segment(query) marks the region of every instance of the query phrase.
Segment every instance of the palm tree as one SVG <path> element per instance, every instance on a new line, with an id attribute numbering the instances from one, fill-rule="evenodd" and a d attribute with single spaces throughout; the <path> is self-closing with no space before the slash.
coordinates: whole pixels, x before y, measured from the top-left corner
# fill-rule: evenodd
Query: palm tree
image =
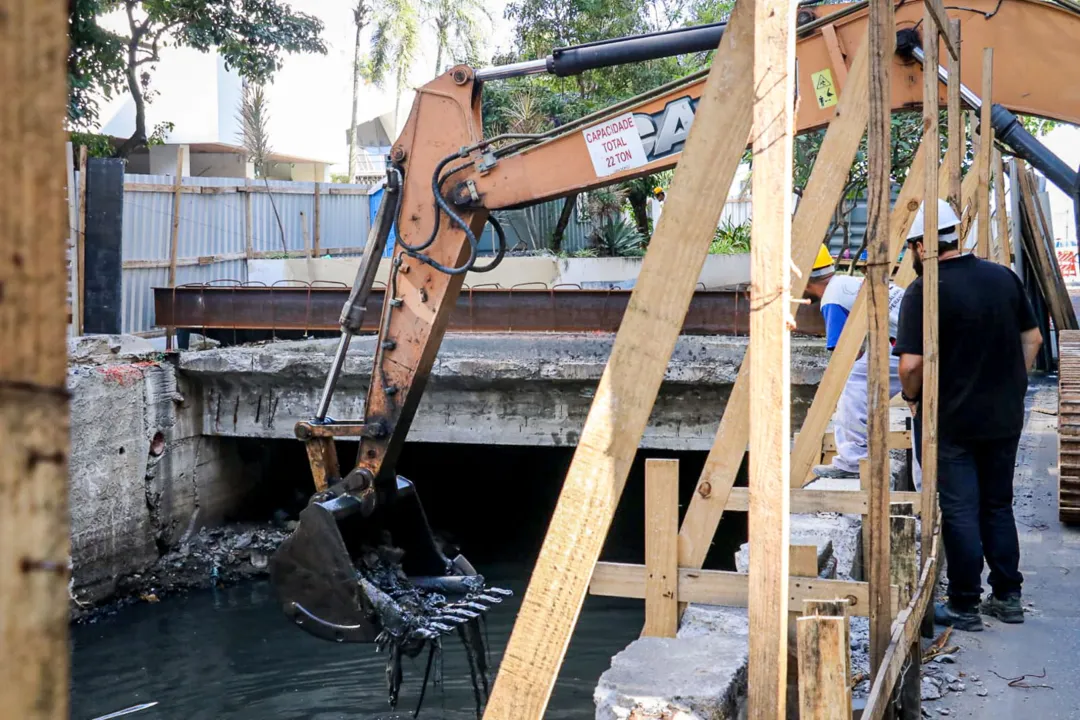
<path id="1" fill-rule="evenodd" d="M 241 125 L 239 136 L 249 159 L 252 162 L 256 178 L 265 178 L 268 171 L 269 157 L 271 152 L 268 128 L 269 114 L 263 85 L 244 82 L 242 97 L 237 116 Z"/>
<path id="2" fill-rule="evenodd" d="M 409 73 L 416 59 L 420 41 L 421 9 L 417 0 L 384 0 L 377 11 L 375 27 L 372 38 L 372 49 L 370 61 L 371 81 L 383 88 L 388 76 L 394 77 L 395 105 L 394 115 L 395 131 L 399 126 L 399 115 L 401 96 L 407 85 Z"/>
<path id="3" fill-rule="evenodd" d="M 360 81 L 363 73 L 362 67 L 361 36 L 363 28 L 369 23 L 372 10 L 372 0 L 358 0 L 353 10 L 355 29 L 355 35 L 353 67 L 352 107 L 349 139 L 348 182 L 355 182 L 355 153 L 356 135 Z"/>
<path id="4" fill-rule="evenodd" d="M 474 62 L 478 54 L 478 46 L 482 37 L 481 22 L 486 19 L 489 23 L 493 20 L 482 0 L 428 0 L 429 9 L 436 28 L 436 51 L 435 76 L 443 72 L 443 56 L 448 50 L 451 57 L 467 62 Z"/>

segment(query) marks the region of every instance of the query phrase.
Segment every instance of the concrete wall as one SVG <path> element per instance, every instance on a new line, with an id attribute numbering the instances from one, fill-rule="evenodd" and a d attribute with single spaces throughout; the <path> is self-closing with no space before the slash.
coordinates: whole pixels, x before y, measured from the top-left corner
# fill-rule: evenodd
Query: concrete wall
<path id="1" fill-rule="evenodd" d="M 72 529 L 73 593 L 80 601 L 95 602 L 111 596 L 122 576 L 145 570 L 186 533 L 223 521 L 251 487 L 230 441 L 203 435 L 200 395 L 144 342 L 129 336 L 96 336 L 71 340 L 68 388 L 72 394 L 71 417 L 70 500 Z"/>
<path id="2" fill-rule="evenodd" d="M 642 258 L 558 258 L 551 256 L 508 257 L 493 271 L 481 274 L 468 273 L 465 281 L 467 285 L 496 284 L 506 288 L 533 283 L 540 283 L 549 287 L 560 284 L 578 285 L 584 288 L 632 288 L 640 270 Z M 248 279 L 269 285 L 284 280 L 340 282 L 351 286 L 360 263 L 359 256 L 314 259 L 248 260 Z M 698 279 L 708 289 L 734 288 L 748 285 L 750 276 L 749 259 L 747 255 L 709 255 Z M 376 279 L 385 283 L 389 276 L 390 260 L 385 258 L 380 264 Z"/>
<path id="3" fill-rule="evenodd" d="M 542 446 L 575 445 L 611 349 L 612 335 L 448 334 L 443 343 L 408 437 L 409 441 Z M 181 354 L 179 370 L 201 389 L 204 432 L 221 436 L 292 438 L 295 422 L 309 418 L 316 406 L 335 345 L 335 340 L 313 340 L 235 347 Z M 646 449 L 709 450 L 746 346 L 745 337 L 681 337 L 641 444 Z M 361 418 L 374 354 L 374 336 L 355 339 L 330 409 L 331 418 Z M 821 341 L 797 339 L 792 341 L 794 362 L 792 374 L 794 423 L 801 422 L 828 359 Z"/>

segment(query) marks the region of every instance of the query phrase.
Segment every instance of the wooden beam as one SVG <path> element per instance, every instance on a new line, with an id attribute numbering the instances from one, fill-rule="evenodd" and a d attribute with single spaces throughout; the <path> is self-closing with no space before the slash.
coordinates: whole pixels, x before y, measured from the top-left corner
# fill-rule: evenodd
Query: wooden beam
<path id="1" fill-rule="evenodd" d="M 792 0 L 755 0 L 753 85 L 755 89 L 752 149 L 754 160 L 752 183 L 753 223 L 751 249 L 749 364 L 750 371 L 749 516 L 749 609 L 748 716 L 778 720 L 786 717 L 788 678 L 788 599 L 785 588 L 789 574 L 789 536 L 790 522 L 787 480 L 790 470 L 790 331 L 794 324 L 790 290 L 792 185 L 794 108 L 795 4 Z"/>
<path id="2" fill-rule="evenodd" d="M 847 81 L 848 69 L 844 52 L 835 29 L 835 25 L 831 23 L 821 27 L 822 36 L 829 55 L 831 68 L 834 76 L 834 83 L 838 94 L 842 94 Z"/>
<path id="3" fill-rule="evenodd" d="M 313 227 L 313 249 L 314 257 L 319 257 L 321 248 L 321 183 L 316 182 L 314 192 Z"/>
<path id="4" fill-rule="evenodd" d="M 929 548 L 934 529 L 937 504 L 937 468 L 938 370 L 939 366 L 938 345 L 938 211 L 936 203 L 927 203 L 924 216 L 923 303 L 923 380 L 921 414 L 922 445 L 920 454 L 922 471 L 922 517 L 930 519 L 922 523 L 922 548 Z M 938 94 L 938 79 L 925 76 L 924 81 L 924 143 L 929 143 L 929 152 L 938 155 L 940 140 L 937 111 L 927 113 L 926 104 L 931 96 L 936 99 Z M 953 135 L 954 121 L 959 128 L 959 109 L 954 112 L 951 101 L 948 116 L 950 146 L 945 157 L 949 183 L 948 192 L 952 193 L 953 169 L 953 144 L 959 146 L 961 138 Z M 941 176 L 932 166 L 927 166 L 924 180 L 926 198 L 940 197 L 939 181 Z M 960 84 L 950 75 L 950 101 L 953 87 Z M 924 551 L 923 565 L 928 560 Z"/>
<path id="5" fill-rule="evenodd" d="M 786 705 L 793 710 L 799 706 L 800 671 L 799 658 L 798 627 L 797 623 L 802 614 L 802 605 L 790 603 L 789 611 L 787 654 Z M 789 545 L 789 571 L 792 576 L 815 577 L 819 574 L 817 545 Z"/>
<path id="6" fill-rule="evenodd" d="M 70 229 L 65 203 L 65 132 L 63 127 L 67 106 L 67 4 L 58 0 L 0 0 L 0 140 L 0 390 L 0 679 L 3 717 L 57 720 L 68 717 L 70 652 L 68 644 L 70 559 L 68 495 L 69 426 L 66 341 L 67 245 Z"/>
<path id="7" fill-rule="evenodd" d="M 1000 264 L 1010 267 L 1012 263 L 1012 248 L 1009 235 L 1009 226 L 1005 202 L 1004 167 L 1001 152 L 995 148 L 993 152 L 994 176 L 994 191 L 996 208 L 995 215 L 997 223 L 997 234 L 998 238 L 997 247 L 998 254 L 997 260 Z"/>
<path id="8" fill-rule="evenodd" d="M 794 488 L 804 484 L 820 452 L 822 439 L 834 412 L 837 402 L 861 348 L 867 331 L 867 319 L 866 288 L 861 288 L 847 320 L 836 348 L 833 352 L 796 440 L 792 453 L 790 482 Z M 919 206 L 924 184 L 923 174 L 927 156 L 925 148 L 920 145 L 913 160 L 893 210 L 889 230 L 889 258 L 898 256 Z"/>
<path id="9" fill-rule="evenodd" d="M 85 310 L 85 251 L 86 217 L 87 177 L 88 159 L 87 148 L 84 144 L 79 151 L 79 162 L 80 170 L 78 192 L 79 215 L 78 222 L 77 251 L 78 318 L 76 335 L 82 335 L 84 330 Z"/>
<path id="10" fill-rule="evenodd" d="M 912 448 L 912 432 L 907 430 L 890 430 L 888 434 L 888 449 L 892 450 L 897 449 L 906 450 Z M 822 439 L 822 453 L 836 452 L 835 436 L 833 432 L 826 432 Z M 897 404 L 891 400 L 891 404 L 896 408 Z M 901 404 L 906 407 L 906 402 Z M 901 397 L 898 393 L 897 397 Z"/>
<path id="11" fill-rule="evenodd" d="M 977 245 L 977 256 L 984 259 L 990 259 L 990 176 L 993 146 L 993 130 L 991 122 L 992 91 L 993 81 L 993 48 L 983 48 L 982 77 L 981 136 L 979 171 L 979 188 L 976 194 L 978 224 Z"/>
<path id="12" fill-rule="evenodd" d="M 1029 233 L 1025 234 L 1031 241 L 1027 249 L 1027 259 L 1031 262 L 1055 326 L 1058 330 L 1067 329 L 1077 329 L 1077 320 L 1052 249 L 1054 247 L 1037 193 L 1035 182 L 1030 171 L 1021 170 L 1019 183 L 1025 220 Z"/>
<path id="13" fill-rule="evenodd" d="M 253 244 L 253 230 L 252 195 L 248 193 L 244 195 L 245 217 L 245 252 L 248 258 L 252 258 L 255 254 Z"/>
<path id="14" fill-rule="evenodd" d="M 747 607 L 749 600 L 749 576 L 745 573 L 687 568 L 679 568 L 678 596 L 682 602 L 741 607 Z M 791 576 L 787 584 L 787 598 L 791 606 L 800 607 L 804 601 L 826 598 L 846 598 L 851 602 L 849 614 L 866 617 L 868 613 L 869 592 L 868 583 L 808 577 Z M 646 569 L 644 565 L 606 562 L 597 562 L 588 588 L 591 595 L 637 599 L 645 599 Z M 894 613 L 898 605 L 898 594 L 894 589 L 890 608 Z"/>
<path id="15" fill-rule="evenodd" d="M 184 154 L 184 145 L 177 146 L 176 173 L 174 178 L 173 191 L 174 195 L 169 252 L 170 262 L 168 277 L 169 287 L 176 287 L 176 263 L 178 255 L 178 238 L 180 219 L 182 186 L 182 166 Z"/>
<path id="16" fill-rule="evenodd" d="M 543 716 L 596 562 L 666 370 L 751 127 L 753 100 L 751 81 L 754 31 L 753 8 L 744 0 L 736 5 L 710 71 L 684 151 L 668 193 L 665 211 L 652 240 L 595 395 L 504 656 L 485 714 L 486 720 L 538 720 Z"/>
<path id="17" fill-rule="evenodd" d="M 868 177 L 867 226 L 867 253 L 866 278 L 861 289 L 867 296 L 869 348 L 867 387 L 867 436 L 870 477 L 870 506 L 867 521 L 870 526 L 870 672 L 875 671 L 888 643 L 891 615 L 889 611 L 889 539 L 887 526 L 890 472 L 887 438 L 889 427 L 889 356 L 891 349 L 889 331 L 889 285 L 892 264 L 896 257 L 889 243 L 889 218 L 891 159 L 890 132 L 891 117 L 890 88 L 890 69 L 895 41 L 891 0 L 869 0 L 870 85 L 870 109 L 867 135 Z"/>
<path id="18" fill-rule="evenodd" d="M 669 459 L 647 459 L 645 469 L 645 552 L 646 572 L 645 624 L 641 636 L 675 637 L 678 626 L 678 603 L 677 599 L 678 561 L 677 553 L 679 461 Z"/>
<path id="19" fill-rule="evenodd" d="M 942 0 L 925 0 L 926 17 L 933 21 L 935 37 L 939 31 L 951 58 L 959 58 L 960 54 L 959 44 L 950 35 L 950 22 Z M 931 29 L 931 22 L 924 22 L 924 34 Z M 932 68 L 932 74 L 937 75 L 936 66 L 926 62 L 926 66 Z M 924 36 L 924 53 L 929 43 Z"/>
<path id="20" fill-rule="evenodd" d="M 803 720 L 848 720 L 852 717 L 851 702 L 849 619 L 845 616 L 837 617 L 807 616 L 798 619 L 799 717 Z"/>
<path id="21" fill-rule="evenodd" d="M 865 515 L 869 508 L 869 496 L 865 491 L 855 490 L 818 490 L 807 488 L 790 488 L 790 512 L 794 514 L 825 512 Z M 746 512 L 749 507 L 750 488 L 732 488 L 725 510 L 729 512 Z M 921 503 L 921 493 L 915 492 L 891 491 L 890 502 L 906 502 Z"/>
<path id="22" fill-rule="evenodd" d="M 900 605 L 905 608 L 911 601 L 917 588 L 919 576 L 919 567 L 916 552 L 916 522 L 914 516 L 890 516 L 891 577 L 893 585 L 898 588 Z M 908 650 L 910 664 L 899 680 L 900 684 L 895 693 L 899 699 L 900 711 L 897 717 L 901 720 L 921 720 L 921 680 L 920 676 L 921 650 L 917 636 Z"/>
<path id="23" fill-rule="evenodd" d="M 68 277 L 68 287 L 67 291 L 69 324 L 71 332 L 78 335 L 79 310 L 78 285 L 78 209 L 77 186 L 75 179 L 75 159 L 73 145 L 69 140 L 65 145 L 65 166 L 66 176 L 65 181 L 66 197 L 68 204 L 68 233 L 66 253 L 66 258 Z"/>
<path id="24" fill-rule="evenodd" d="M 173 195 L 177 192 L 175 184 L 157 183 L 124 182 L 124 192 L 168 193 Z M 225 194 L 238 191 L 235 187 L 211 187 L 190 185 L 181 187 L 180 192 L 186 194 Z M 178 148 L 179 154 L 182 148 Z"/>
<path id="25" fill-rule="evenodd" d="M 948 142 L 945 162 L 948 168 L 947 199 L 959 217 L 962 211 L 961 178 L 962 159 L 966 151 L 966 142 L 961 101 L 961 62 L 959 53 L 950 54 L 948 65 L 949 77 L 947 87 L 947 96 Z M 949 22 L 949 35 L 958 49 L 961 42 L 961 24 L 959 19 L 954 19 Z"/>
<path id="26" fill-rule="evenodd" d="M 800 203 L 793 221 L 792 262 L 802 272 L 791 280 L 793 298 L 802 295 L 815 259 L 847 180 L 849 170 L 865 130 L 868 107 L 867 89 L 868 67 L 867 47 L 864 41 L 855 54 L 850 69 L 846 89 L 840 96 L 834 117 L 827 130 L 804 193 L 805 197 L 814 197 L 818 201 Z M 749 442 L 749 364 L 745 357 L 730 394 L 715 437 L 680 529 L 680 567 L 701 567 L 709 550 Z"/>

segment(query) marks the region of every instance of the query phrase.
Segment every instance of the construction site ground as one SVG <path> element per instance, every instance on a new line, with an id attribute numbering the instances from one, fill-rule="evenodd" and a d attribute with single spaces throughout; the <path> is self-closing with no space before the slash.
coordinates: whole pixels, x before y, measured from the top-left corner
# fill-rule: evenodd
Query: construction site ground
<path id="1" fill-rule="evenodd" d="M 943 682 L 943 689 L 952 686 L 941 699 L 923 701 L 924 717 L 950 716 L 964 718 L 1037 718 L 1044 720 L 1075 718 L 1080 714 L 1080 683 L 1076 682 L 1075 660 L 1080 654 L 1080 528 L 1060 524 L 1057 515 L 1057 390 L 1055 377 L 1033 378 L 1028 394 L 1026 423 L 1017 458 L 1014 507 L 1021 548 L 1021 569 L 1024 575 L 1024 603 L 1028 614 L 1024 625 L 1009 625 L 987 618 L 987 628 L 981 633 L 955 633 L 948 643 L 959 646 L 955 664 L 935 664 L 938 676 L 955 675 L 956 683 Z"/>

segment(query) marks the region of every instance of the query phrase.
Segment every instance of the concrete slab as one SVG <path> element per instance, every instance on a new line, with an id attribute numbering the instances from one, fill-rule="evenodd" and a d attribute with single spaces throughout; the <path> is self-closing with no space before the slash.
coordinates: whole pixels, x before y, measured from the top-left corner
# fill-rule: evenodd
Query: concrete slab
<path id="1" fill-rule="evenodd" d="M 459 334 L 446 336 L 409 435 L 409 441 L 540 446 L 575 446 L 598 382 L 606 364 L 613 339 L 611 335 L 523 334 Z M 181 354 L 178 365 L 182 375 L 198 385 L 204 412 L 204 425 L 209 435 L 292 438 L 295 422 L 309 418 L 318 401 L 335 343 L 331 339 L 260 344 Z M 644 449 L 708 450 L 746 348 L 746 338 L 722 337 L 683 337 L 677 345 L 643 441 Z M 374 353 L 374 337 L 355 339 L 329 413 L 337 419 L 361 417 Z M 804 415 L 828 359 L 820 341 L 793 341 L 793 412 L 797 420 Z"/>
<path id="2" fill-rule="evenodd" d="M 737 718 L 745 696 L 748 645 L 746 637 L 719 633 L 673 638 L 640 638 L 614 657 L 611 668 L 602 675 L 594 694 L 596 720 L 727 720 Z"/>

